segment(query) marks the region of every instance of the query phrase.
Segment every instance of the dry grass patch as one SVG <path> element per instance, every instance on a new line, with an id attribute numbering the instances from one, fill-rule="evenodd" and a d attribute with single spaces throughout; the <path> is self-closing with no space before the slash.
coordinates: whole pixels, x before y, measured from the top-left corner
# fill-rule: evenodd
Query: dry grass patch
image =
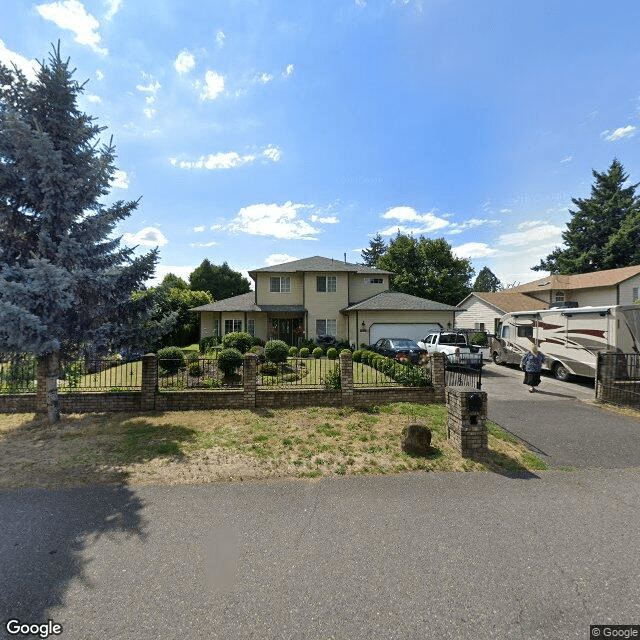
<path id="1" fill-rule="evenodd" d="M 233 410 L 124 414 L 90 414 L 65 416 L 57 427 L 51 428 L 31 414 L 0 415 L 0 488 L 30 486 L 48 487 L 117 482 L 137 484 L 183 484 L 221 480 L 278 477 L 315 477 L 331 475 L 393 473 L 414 470 L 437 471 L 521 471 L 545 468 L 543 464 L 514 439 L 490 425 L 489 446 L 492 451 L 491 462 L 485 463 L 461 458 L 446 438 L 446 410 L 445 406 L 398 403 L 364 410 L 349 408 L 323 408 L 267 410 Z M 400 443 L 402 429 L 412 421 L 429 425 L 433 433 L 431 454 L 427 457 L 413 456 L 402 451 Z"/>

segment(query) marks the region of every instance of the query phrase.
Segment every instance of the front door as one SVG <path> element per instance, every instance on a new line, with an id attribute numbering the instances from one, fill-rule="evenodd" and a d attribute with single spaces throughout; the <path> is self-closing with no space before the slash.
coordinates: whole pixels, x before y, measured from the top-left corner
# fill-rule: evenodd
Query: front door
<path id="1" fill-rule="evenodd" d="M 271 321 L 271 333 L 274 339 L 278 339 L 283 341 L 290 345 L 294 345 L 297 344 L 297 339 L 300 334 L 301 326 L 301 319 L 297 318 L 273 318 Z"/>

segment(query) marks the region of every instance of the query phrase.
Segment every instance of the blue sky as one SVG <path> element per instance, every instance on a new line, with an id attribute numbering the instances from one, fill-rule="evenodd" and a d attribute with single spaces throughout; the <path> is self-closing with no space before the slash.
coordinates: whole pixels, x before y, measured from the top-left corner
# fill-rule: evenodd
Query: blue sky
<path id="1" fill-rule="evenodd" d="M 529 269 L 561 242 L 572 197 L 589 197 L 593 169 L 605 170 L 616 156 L 636 183 L 640 180 L 640 6 L 636 0 L 566 0 L 558 2 L 510 0 L 233 0 L 195 3 L 176 0 L 65 0 L 61 2 L 5 3 L 0 31 L 0 60 L 29 70 L 34 60 L 45 58 L 56 40 L 77 69 L 76 79 L 88 82 L 79 106 L 105 124 L 117 147 L 119 170 L 110 196 L 114 199 L 141 199 L 139 209 L 118 229 L 128 244 L 160 248 L 159 278 L 171 271 L 185 278 L 204 258 L 243 271 L 316 254 L 356 262 L 376 232 L 390 239 L 398 231 L 448 240 L 457 255 L 470 258 L 477 272 L 486 265 L 506 284 L 530 281 L 542 275 Z"/>

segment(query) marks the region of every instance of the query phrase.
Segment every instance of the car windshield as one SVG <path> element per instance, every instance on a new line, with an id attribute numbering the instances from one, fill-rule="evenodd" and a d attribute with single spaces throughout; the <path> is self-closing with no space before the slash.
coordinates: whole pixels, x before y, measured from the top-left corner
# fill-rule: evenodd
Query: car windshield
<path id="1" fill-rule="evenodd" d="M 415 341 L 408 339 L 395 339 L 390 341 L 393 348 L 401 348 L 416 349 L 420 349 Z"/>
<path id="2" fill-rule="evenodd" d="M 453 345 L 466 346 L 466 342 L 465 338 L 463 334 L 441 334 L 439 344 L 444 345 L 442 344 Z"/>

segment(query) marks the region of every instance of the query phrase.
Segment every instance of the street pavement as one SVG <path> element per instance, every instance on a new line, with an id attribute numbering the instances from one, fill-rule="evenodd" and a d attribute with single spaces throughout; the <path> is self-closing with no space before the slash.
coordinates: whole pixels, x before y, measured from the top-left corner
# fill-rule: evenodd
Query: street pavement
<path id="1" fill-rule="evenodd" d="M 517 368 L 488 363 L 483 369 L 482 388 L 488 395 L 488 418 L 514 435 L 552 468 L 566 467 L 585 468 L 626 468 L 640 465 L 640 422 L 638 418 L 617 413 L 596 404 L 593 381 L 588 379 L 566 382 L 555 380 L 549 373 L 543 373 L 540 385 L 535 393 L 529 393 L 528 388 L 522 383 L 524 374 Z"/>
<path id="2" fill-rule="evenodd" d="M 42 623 L 49 619 L 63 626 L 62 638 L 77 639 L 316 639 L 477 639 L 588 639 L 590 623 L 640 623 L 640 470 L 603 469 L 571 472 L 549 471 L 523 479 L 488 473 L 412 473 L 395 476 L 330 478 L 322 480 L 133 488 L 87 488 L 65 491 L 24 490 L 0 493 L 0 619 L 17 618 L 24 623 Z"/>

